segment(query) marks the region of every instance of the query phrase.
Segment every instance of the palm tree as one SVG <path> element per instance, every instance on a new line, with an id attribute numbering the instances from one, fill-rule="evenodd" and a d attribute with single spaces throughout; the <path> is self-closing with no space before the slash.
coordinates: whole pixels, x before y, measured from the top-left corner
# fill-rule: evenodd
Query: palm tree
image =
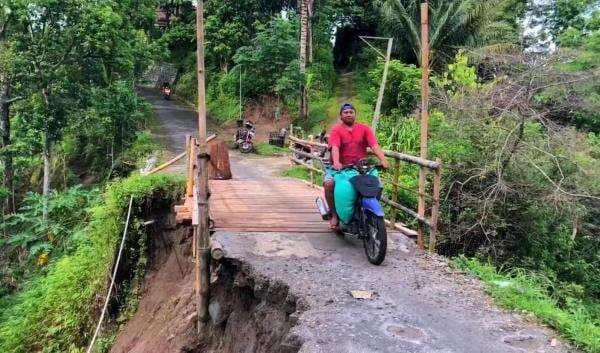
<path id="1" fill-rule="evenodd" d="M 432 65 L 440 65 L 452 58 L 459 47 L 467 46 L 476 47 L 499 43 L 515 39 L 515 29 L 500 18 L 499 8 L 505 0 L 429 0 L 430 46 L 432 61 Z M 384 29 L 388 31 L 399 45 L 400 54 L 409 61 L 419 61 L 421 45 L 420 34 L 420 0 L 381 0 L 381 8 L 384 20 Z"/>

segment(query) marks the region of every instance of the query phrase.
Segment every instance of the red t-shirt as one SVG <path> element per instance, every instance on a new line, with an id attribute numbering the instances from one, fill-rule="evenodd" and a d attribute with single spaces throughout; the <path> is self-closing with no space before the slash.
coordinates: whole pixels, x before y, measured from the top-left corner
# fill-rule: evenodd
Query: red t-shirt
<path id="1" fill-rule="evenodd" d="M 367 157 L 367 147 L 373 147 L 377 145 L 377 140 L 371 128 L 364 124 L 359 123 L 355 123 L 350 130 L 345 127 L 344 123 L 340 123 L 333 127 L 330 133 L 328 141 L 331 147 L 336 146 L 340 148 L 340 161 L 342 165 L 346 165 L 353 164 Z"/>

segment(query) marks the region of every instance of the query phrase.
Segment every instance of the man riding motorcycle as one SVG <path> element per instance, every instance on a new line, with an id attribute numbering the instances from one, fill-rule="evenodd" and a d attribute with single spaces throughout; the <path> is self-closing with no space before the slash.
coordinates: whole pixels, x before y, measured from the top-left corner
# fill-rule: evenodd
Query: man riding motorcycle
<path id="1" fill-rule="evenodd" d="M 329 135 L 328 143 L 331 150 L 331 167 L 335 170 L 339 171 L 345 166 L 353 164 L 367 157 L 367 147 L 371 148 L 372 152 L 376 155 L 384 169 L 388 167 L 388 163 L 383 152 L 378 143 L 375 135 L 369 126 L 361 123 L 356 123 L 356 111 L 351 103 L 343 103 L 340 109 L 340 118 L 341 122 L 333 127 Z M 334 196 L 334 177 L 330 168 L 326 168 L 323 185 L 326 199 L 331 211 L 330 225 L 332 229 L 336 229 L 339 223 L 339 219 L 335 209 Z"/>

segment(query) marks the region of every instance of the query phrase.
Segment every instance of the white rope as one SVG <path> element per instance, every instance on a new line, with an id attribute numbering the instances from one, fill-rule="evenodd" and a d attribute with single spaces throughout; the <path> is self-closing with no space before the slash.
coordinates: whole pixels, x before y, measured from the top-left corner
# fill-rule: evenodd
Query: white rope
<path id="1" fill-rule="evenodd" d="M 111 281 L 105 301 L 103 309 L 98 323 L 94 334 L 86 353 L 91 353 L 93 347 L 96 339 L 101 327 L 107 308 L 112 291 L 114 284 L 118 267 L 121 257 L 124 246 L 127 233 L 132 206 L 133 196 L 130 196 L 129 207 L 127 215 L 125 227 L 123 232 L 123 236 L 121 242 L 120 247 L 114 268 Z"/>

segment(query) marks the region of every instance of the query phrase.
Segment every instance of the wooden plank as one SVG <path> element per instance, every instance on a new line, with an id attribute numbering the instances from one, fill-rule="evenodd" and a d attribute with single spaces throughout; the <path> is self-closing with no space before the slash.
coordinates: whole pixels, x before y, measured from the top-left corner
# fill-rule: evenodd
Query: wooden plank
<path id="1" fill-rule="evenodd" d="M 299 234 L 312 233 L 332 233 L 329 229 L 322 228 L 324 229 L 305 229 L 283 228 L 271 228 L 267 229 L 261 228 L 221 228 L 217 227 L 216 230 L 226 231 L 234 233 L 295 233 Z"/>
<path id="2" fill-rule="evenodd" d="M 267 227 L 267 228 L 275 226 L 280 227 L 315 227 L 320 227 L 327 226 L 327 224 L 321 220 L 296 221 L 286 220 L 279 220 L 272 222 L 265 220 L 248 222 L 247 220 L 239 219 L 214 219 L 215 225 L 217 227 L 226 226 L 224 225 L 232 226 L 232 225 L 244 227 L 248 226 L 251 227 Z"/>
<path id="3" fill-rule="evenodd" d="M 214 219 L 237 219 L 250 221 L 267 220 L 283 220 L 300 221 L 304 220 L 311 221 L 323 221 L 320 215 L 315 212 L 311 213 L 304 213 L 300 214 L 288 213 L 278 214 L 280 213 L 260 214 L 250 214 L 246 213 L 242 214 L 237 213 L 233 213 L 225 214 L 227 213 L 215 214 L 213 216 Z"/>
<path id="4" fill-rule="evenodd" d="M 193 199 L 192 204 L 193 208 L 192 213 L 192 224 L 193 226 L 197 226 L 199 223 L 198 215 L 199 217 L 198 210 L 198 204 L 196 201 L 197 197 L 196 186 L 194 186 Z"/>
<path id="5" fill-rule="evenodd" d="M 176 214 L 176 221 L 180 222 L 184 221 L 188 221 L 192 219 L 192 216 L 191 212 L 182 212 Z"/>
<path id="6" fill-rule="evenodd" d="M 174 206 L 174 210 L 176 213 L 183 212 L 188 212 L 190 211 L 187 205 L 183 204 L 185 205 L 176 205 Z"/>

